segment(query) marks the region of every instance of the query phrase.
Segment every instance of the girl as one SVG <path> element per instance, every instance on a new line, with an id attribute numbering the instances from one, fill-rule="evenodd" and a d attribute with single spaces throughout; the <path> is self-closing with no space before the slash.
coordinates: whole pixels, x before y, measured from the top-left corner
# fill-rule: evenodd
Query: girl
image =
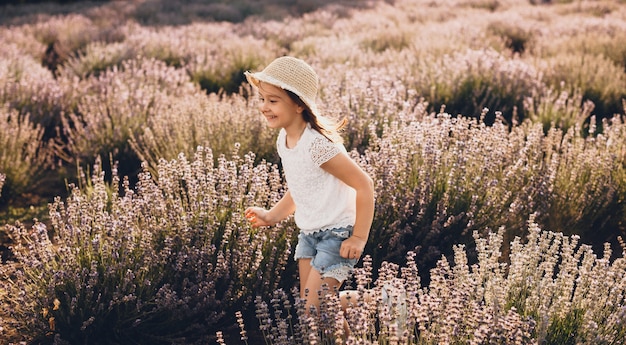
<path id="1" fill-rule="evenodd" d="M 261 98 L 260 109 L 270 128 L 280 129 L 277 141 L 277 148 L 284 170 L 288 190 L 278 202 L 269 210 L 258 207 L 248 207 L 244 214 L 254 227 L 271 226 L 294 214 L 296 224 L 300 230 L 294 258 L 298 261 L 301 299 L 306 300 L 306 311 L 319 306 L 319 293 L 326 284 L 330 291 L 337 291 L 342 283 L 348 276 L 362 254 L 368 238 L 374 211 L 374 189 L 372 180 L 348 155 L 338 131 L 345 125 L 345 121 L 333 124 L 321 116 L 315 102 L 318 89 L 318 77 L 312 67 L 300 59 L 286 56 L 275 59 L 261 72 L 245 74 L 248 81 L 257 88 Z"/>

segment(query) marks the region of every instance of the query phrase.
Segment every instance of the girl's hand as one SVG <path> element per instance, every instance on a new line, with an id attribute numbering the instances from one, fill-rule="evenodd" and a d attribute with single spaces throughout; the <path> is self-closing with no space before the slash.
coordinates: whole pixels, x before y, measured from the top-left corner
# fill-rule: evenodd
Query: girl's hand
<path id="1" fill-rule="evenodd" d="M 343 241 L 340 250 L 340 256 L 350 259 L 358 259 L 362 255 L 367 241 L 359 237 L 353 235 Z"/>
<path id="2" fill-rule="evenodd" d="M 257 227 L 270 226 L 274 224 L 270 218 L 269 211 L 263 208 L 257 207 L 250 207 L 245 210 L 244 215 L 249 222 L 251 223 L 252 227 Z"/>

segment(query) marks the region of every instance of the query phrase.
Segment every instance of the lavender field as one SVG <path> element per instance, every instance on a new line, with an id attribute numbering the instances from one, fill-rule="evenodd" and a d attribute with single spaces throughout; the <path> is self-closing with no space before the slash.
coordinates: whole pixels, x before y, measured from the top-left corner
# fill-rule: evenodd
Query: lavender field
<path id="1" fill-rule="evenodd" d="M 626 212 L 626 0 L 457 0 L 285 1 L 136 0 L 0 6 L 0 250 L 0 344 L 32 344 L 626 344 Z M 243 71 L 257 71 L 280 55 L 292 55 L 308 61 L 320 76 L 319 106 L 327 116 L 349 119 L 343 135 L 350 155 L 372 176 L 376 185 L 376 212 L 368 246 L 346 288 L 356 290 L 358 296 L 344 314 L 335 295 L 323 299 L 319 313 L 307 316 L 299 296 L 293 252 L 298 230 L 292 220 L 267 228 L 253 229 L 242 215 L 246 206 L 272 206 L 286 189 L 275 147 L 277 131 L 267 128 L 258 110 L 256 91 L 245 82 Z M 352 332 L 344 332 L 344 317 Z"/>

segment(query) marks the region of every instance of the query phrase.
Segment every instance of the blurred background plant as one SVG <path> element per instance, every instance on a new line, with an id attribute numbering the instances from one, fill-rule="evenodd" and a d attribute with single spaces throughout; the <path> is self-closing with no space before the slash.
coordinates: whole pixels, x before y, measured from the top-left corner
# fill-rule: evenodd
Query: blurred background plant
<path id="1" fill-rule="evenodd" d="M 571 94 L 581 91 L 583 99 L 594 103 L 594 113 L 601 118 L 610 117 L 614 114 L 623 112 L 622 100 L 626 98 L 626 75 L 624 66 L 618 66 L 611 60 L 602 55 L 588 55 L 580 54 L 567 54 L 544 60 L 547 66 L 543 68 L 544 77 L 549 84 L 561 91 L 565 91 Z"/>
<path id="2" fill-rule="evenodd" d="M 0 145 L 2 149 L 0 153 L 0 170 L 2 174 L 2 180 L 1 197 L 5 204 L 7 200 L 18 200 L 29 195 L 36 195 L 41 187 L 42 173 L 49 163 L 48 148 L 44 145 L 43 136 L 43 130 L 40 126 L 32 124 L 27 117 L 22 116 L 15 110 L 3 105 L 0 109 L 0 125 L 2 129 L 0 133 Z"/>
<path id="3" fill-rule="evenodd" d="M 507 123 L 519 122 L 526 117 L 526 111 L 523 100 L 536 93 L 543 94 L 545 86 L 541 80 L 539 72 L 535 67 L 517 58 L 509 58 L 492 50 L 469 50 L 465 52 L 458 52 L 451 56 L 445 55 L 436 59 L 434 64 L 431 59 L 421 60 L 421 66 L 417 67 L 417 75 L 423 78 L 416 87 L 419 94 L 423 95 L 436 109 L 445 104 L 446 111 L 454 115 L 460 114 L 471 117 L 479 117 L 485 108 L 491 110 L 481 119 L 490 125 L 496 118 L 495 111 L 500 112 Z"/>
<path id="4" fill-rule="evenodd" d="M 181 153 L 192 155 L 199 146 L 204 145 L 211 148 L 217 153 L 230 155 L 233 147 L 237 146 L 241 152 L 255 152 L 255 161 L 279 162 L 274 146 L 276 133 L 267 129 L 264 120 L 248 109 L 251 102 L 238 94 L 232 96 L 211 94 L 208 98 L 197 94 L 181 97 L 176 97 L 168 108 L 157 116 L 149 118 L 141 133 L 132 135 L 130 142 L 131 147 L 156 175 L 156 167 L 160 159 L 174 159 Z"/>
<path id="5" fill-rule="evenodd" d="M 114 67 L 96 78 L 89 78 L 80 84 L 84 94 L 78 101 L 75 113 L 68 113 L 63 119 L 63 133 L 67 143 L 61 142 L 57 145 L 65 148 L 65 155 L 61 157 L 67 162 L 78 166 L 82 163 L 92 165 L 96 157 L 107 157 L 112 153 L 114 161 L 119 161 L 123 170 L 119 172 L 124 176 L 136 177 L 141 163 L 129 146 L 129 139 L 134 135 L 140 135 L 149 119 L 166 112 L 171 103 L 179 97 L 197 92 L 197 86 L 191 82 L 184 71 L 170 67 L 156 59 L 134 59 L 125 61 L 119 69 Z"/>

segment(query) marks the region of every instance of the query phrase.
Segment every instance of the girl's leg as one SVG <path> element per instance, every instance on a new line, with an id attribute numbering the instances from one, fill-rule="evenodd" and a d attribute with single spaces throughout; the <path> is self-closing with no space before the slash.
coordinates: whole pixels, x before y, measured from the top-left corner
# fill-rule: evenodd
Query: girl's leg
<path id="1" fill-rule="evenodd" d="M 298 266 L 300 285 L 300 298 L 304 300 L 306 297 L 307 292 L 306 290 L 307 282 L 309 275 L 309 273 L 312 269 L 311 262 L 312 258 L 308 258 L 304 259 L 298 259 Z"/>
<path id="2" fill-rule="evenodd" d="M 309 312 L 311 307 L 319 308 L 320 301 L 319 300 L 318 292 L 322 290 L 322 287 L 325 283 L 329 292 L 334 293 L 339 290 L 341 283 L 337 280 L 333 278 L 322 278 L 319 272 L 310 265 L 311 259 L 300 259 L 299 262 L 300 284 L 300 294 L 301 298 L 306 299 L 306 305 L 305 303 L 307 313 Z"/>
<path id="3" fill-rule="evenodd" d="M 359 292 L 356 290 L 342 290 L 339 295 L 341 304 L 344 312 L 352 305 L 356 305 L 359 299 Z M 372 300 L 371 293 L 368 289 L 364 293 L 364 301 L 368 303 Z"/>

